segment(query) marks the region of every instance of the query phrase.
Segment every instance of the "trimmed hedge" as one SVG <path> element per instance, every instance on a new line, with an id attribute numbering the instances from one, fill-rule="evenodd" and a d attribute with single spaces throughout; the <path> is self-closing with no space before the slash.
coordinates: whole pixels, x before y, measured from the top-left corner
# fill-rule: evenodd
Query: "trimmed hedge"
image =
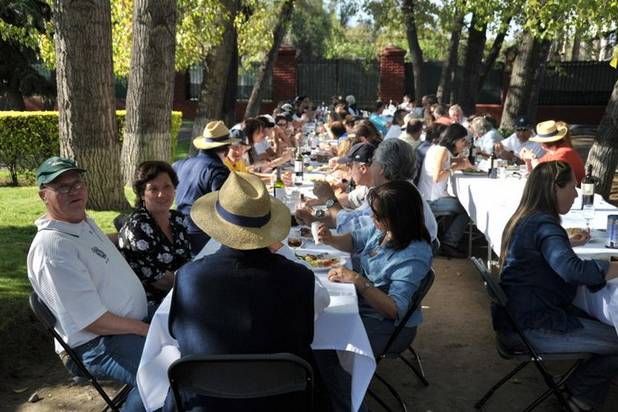
<path id="1" fill-rule="evenodd" d="M 12 184 L 17 185 L 17 176 L 31 174 L 43 160 L 59 153 L 59 143 L 58 112 L 52 111 L 0 111 L 0 165 L 7 167 L 11 176 Z M 171 135 L 172 159 L 174 159 L 178 135 L 182 122 L 182 112 L 172 111 Z M 117 110 L 116 116 L 119 133 L 119 141 L 122 142 L 126 110 Z"/>

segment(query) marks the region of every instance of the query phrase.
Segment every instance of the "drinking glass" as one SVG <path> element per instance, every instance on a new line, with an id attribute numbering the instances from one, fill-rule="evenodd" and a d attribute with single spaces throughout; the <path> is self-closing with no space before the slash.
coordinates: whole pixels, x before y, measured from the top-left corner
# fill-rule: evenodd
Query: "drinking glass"
<path id="1" fill-rule="evenodd" d="M 590 226 L 591 222 L 594 218 L 595 214 L 595 210 L 594 205 L 584 205 L 582 209 L 584 219 L 585 219 L 586 223 L 586 227 L 589 232 L 590 230 Z"/>

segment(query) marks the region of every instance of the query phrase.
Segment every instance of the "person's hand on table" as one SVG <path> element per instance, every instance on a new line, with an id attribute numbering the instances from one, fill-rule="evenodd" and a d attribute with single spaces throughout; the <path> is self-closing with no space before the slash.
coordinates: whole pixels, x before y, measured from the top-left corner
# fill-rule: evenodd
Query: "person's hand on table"
<path id="1" fill-rule="evenodd" d="M 305 203 L 305 206 L 311 207 L 324 204 L 320 199 L 314 198 L 310 198 L 312 199 L 306 199 L 304 205 Z"/>
<path id="2" fill-rule="evenodd" d="M 569 235 L 569 241 L 572 247 L 582 246 L 584 245 L 590 240 L 591 236 L 589 231 L 587 230 L 583 230 L 579 231 L 579 229 L 577 232 Z"/>
<path id="3" fill-rule="evenodd" d="M 520 159 L 525 160 L 523 161 L 530 160 L 535 160 L 536 158 L 536 156 L 533 151 L 530 150 L 526 148 L 522 148 L 520 151 L 519 155 Z"/>
<path id="4" fill-rule="evenodd" d="M 320 242 L 328 245 L 332 243 L 333 236 L 330 230 L 326 224 L 324 223 L 323 223 L 319 225 L 317 235 L 318 235 L 318 239 Z"/>
<path id="5" fill-rule="evenodd" d="M 327 200 L 335 198 L 335 194 L 332 188 L 328 182 L 324 181 L 315 181 L 313 191 L 314 195 L 318 197 L 321 201 L 325 202 Z"/>
<path id="6" fill-rule="evenodd" d="M 282 179 L 284 183 L 285 186 L 292 186 L 293 184 L 293 173 L 290 171 L 286 171 L 282 173 Z"/>
<path id="7" fill-rule="evenodd" d="M 308 225 L 317 220 L 318 220 L 313 214 L 313 210 L 310 208 L 304 207 L 306 208 L 297 209 L 295 213 L 295 217 L 296 219 L 299 224 Z"/>
<path id="8" fill-rule="evenodd" d="M 343 283 L 352 283 L 356 284 L 361 278 L 359 274 L 351 270 L 344 267 L 339 267 L 333 268 L 328 272 L 328 280 L 332 282 Z"/>

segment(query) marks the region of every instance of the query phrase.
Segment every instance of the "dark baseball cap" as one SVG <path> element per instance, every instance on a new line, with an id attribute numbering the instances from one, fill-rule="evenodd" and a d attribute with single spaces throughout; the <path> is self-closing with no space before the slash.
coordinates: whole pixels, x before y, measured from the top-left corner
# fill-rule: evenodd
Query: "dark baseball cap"
<path id="1" fill-rule="evenodd" d="M 349 151 L 346 155 L 338 159 L 338 163 L 343 164 L 354 162 L 371 163 L 375 149 L 375 146 L 368 143 L 358 143 L 353 145 Z"/>
<path id="2" fill-rule="evenodd" d="M 530 123 L 526 117 L 522 116 L 521 116 L 516 119 L 514 125 L 516 130 L 517 129 L 529 129 L 530 127 Z"/>
<path id="3" fill-rule="evenodd" d="M 42 163 L 37 170 L 36 175 L 36 182 L 39 187 L 50 183 L 62 174 L 68 171 L 75 170 L 81 172 L 85 172 L 86 170 L 78 167 L 74 160 L 55 156 L 50 158 L 49 158 Z"/>

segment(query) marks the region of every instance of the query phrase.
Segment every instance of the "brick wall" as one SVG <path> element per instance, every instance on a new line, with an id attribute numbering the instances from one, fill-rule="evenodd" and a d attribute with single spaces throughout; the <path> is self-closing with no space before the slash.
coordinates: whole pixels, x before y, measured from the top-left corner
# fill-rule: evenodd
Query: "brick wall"
<path id="1" fill-rule="evenodd" d="M 285 100 L 291 100 L 295 98 L 297 94 L 297 88 L 298 72 L 296 56 L 296 49 L 291 47 L 281 47 L 279 51 L 273 67 L 272 90 L 273 97 L 272 98 L 274 102 L 277 102 Z"/>
<path id="2" fill-rule="evenodd" d="M 390 100 L 396 101 L 400 101 L 404 92 L 405 72 L 404 58 L 406 51 L 400 48 L 393 46 L 388 46 L 379 54 L 379 85 L 378 96 L 382 101 L 387 102 Z"/>

